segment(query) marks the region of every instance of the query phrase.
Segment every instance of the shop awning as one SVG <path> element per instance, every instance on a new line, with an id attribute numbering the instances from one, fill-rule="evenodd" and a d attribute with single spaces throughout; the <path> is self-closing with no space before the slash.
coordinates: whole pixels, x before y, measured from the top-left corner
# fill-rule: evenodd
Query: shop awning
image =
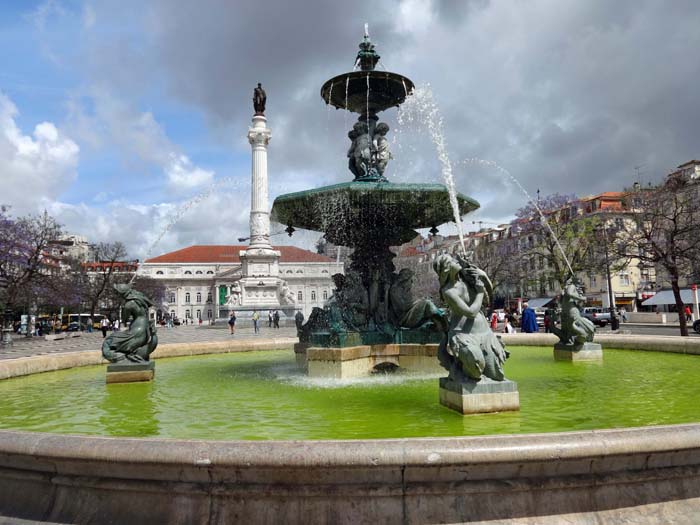
<path id="1" fill-rule="evenodd" d="M 555 299 L 552 297 L 545 297 L 543 298 L 534 298 L 527 301 L 529 307 L 533 309 L 543 308 Z"/>
<path id="2" fill-rule="evenodd" d="M 675 304 L 675 299 L 672 290 L 665 290 L 658 292 L 650 298 L 643 301 L 642 306 L 665 305 L 671 305 Z M 694 300 L 692 290 L 688 289 L 681 289 L 681 297 L 684 304 L 693 304 Z"/>

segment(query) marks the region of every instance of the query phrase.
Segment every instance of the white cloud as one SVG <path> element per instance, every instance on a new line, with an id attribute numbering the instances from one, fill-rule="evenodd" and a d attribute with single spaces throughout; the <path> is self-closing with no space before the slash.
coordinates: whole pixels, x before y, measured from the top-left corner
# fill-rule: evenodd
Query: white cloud
<path id="1" fill-rule="evenodd" d="M 139 112 L 126 99 L 118 97 L 105 88 L 95 87 L 81 97 L 73 96 L 68 103 L 69 114 L 68 118 L 70 127 L 90 145 L 97 148 L 107 144 L 116 146 L 127 160 L 135 160 L 148 166 L 156 166 L 166 178 L 169 189 L 176 193 L 204 187 L 214 181 L 214 172 L 199 167 L 172 142 L 151 111 Z"/>
<path id="2" fill-rule="evenodd" d="M 91 4 L 86 3 L 83 8 L 82 17 L 83 25 L 85 29 L 91 29 L 95 24 L 97 19 L 95 11 Z"/>
<path id="3" fill-rule="evenodd" d="M 16 118 L 19 114 L 17 108 L 7 96 L 0 92 L 0 174 L 2 178 L 2 203 L 12 205 L 16 213 L 35 211 L 43 201 L 56 199 L 76 179 L 80 148 L 72 139 L 68 137 L 51 122 L 42 122 L 36 126 L 32 135 L 24 134 L 17 125 Z"/>

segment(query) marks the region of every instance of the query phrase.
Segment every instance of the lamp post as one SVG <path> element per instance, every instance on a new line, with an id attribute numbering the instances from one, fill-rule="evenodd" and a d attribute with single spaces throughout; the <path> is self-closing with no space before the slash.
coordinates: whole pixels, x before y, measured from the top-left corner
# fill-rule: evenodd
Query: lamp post
<path id="1" fill-rule="evenodd" d="M 13 329 L 12 325 L 13 313 L 10 307 L 5 309 L 3 316 L 2 331 L 2 346 L 7 347 L 12 346 L 12 335 Z"/>
<path id="2" fill-rule="evenodd" d="M 605 262 L 607 281 L 608 295 L 610 308 L 611 330 L 619 330 L 619 321 L 616 314 L 615 309 L 614 296 L 612 288 L 609 257 L 608 244 L 607 229 L 603 226 L 599 228 L 602 228 L 604 238 L 603 247 L 604 245 Z"/>

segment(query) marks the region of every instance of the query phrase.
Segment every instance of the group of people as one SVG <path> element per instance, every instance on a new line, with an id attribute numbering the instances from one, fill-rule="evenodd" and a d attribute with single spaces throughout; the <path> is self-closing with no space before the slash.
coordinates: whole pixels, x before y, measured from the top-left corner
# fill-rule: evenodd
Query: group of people
<path id="1" fill-rule="evenodd" d="M 523 310 L 519 319 L 516 312 L 505 309 L 503 313 L 503 333 L 516 333 L 515 327 L 518 321 L 520 322 L 521 332 L 528 333 L 538 332 L 539 328 L 537 321 L 536 314 L 534 310 L 528 306 L 528 303 L 523 303 Z M 501 320 L 498 311 L 493 311 L 489 318 L 489 323 L 491 328 L 494 332 L 498 330 L 498 325 Z M 551 318 L 545 317 L 545 331 L 549 332 L 552 322 Z"/>
<path id="2" fill-rule="evenodd" d="M 269 310 L 268 317 L 268 328 L 280 328 L 279 324 L 280 318 L 279 312 L 276 310 Z M 251 318 L 253 323 L 254 331 L 256 334 L 260 333 L 260 313 L 254 309 Z M 231 335 L 235 335 L 235 329 L 237 318 L 235 311 L 232 311 L 229 318 L 228 323 Z"/>

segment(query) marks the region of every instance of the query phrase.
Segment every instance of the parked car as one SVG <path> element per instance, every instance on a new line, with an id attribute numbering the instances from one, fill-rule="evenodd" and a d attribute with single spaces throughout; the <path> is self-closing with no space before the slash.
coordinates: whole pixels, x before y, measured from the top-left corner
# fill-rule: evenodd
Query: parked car
<path id="1" fill-rule="evenodd" d="M 693 328 L 696 333 L 700 334 L 700 318 L 693 323 Z"/>
<path id="2" fill-rule="evenodd" d="M 545 310 L 541 309 L 534 309 L 535 311 L 536 319 L 538 326 L 544 326 L 544 322 Z"/>
<path id="3" fill-rule="evenodd" d="M 70 322 L 67 326 L 67 331 L 70 332 L 83 331 L 86 329 L 86 325 L 82 324 L 78 322 L 74 321 L 75 322 Z"/>
<path id="4" fill-rule="evenodd" d="M 609 323 L 611 318 L 609 310 L 597 307 L 584 307 L 581 314 L 592 322 L 597 326 L 604 327 Z"/>
<path id="5" fill-rule="evenodd" d="M 181 326 L 181 322 L 179 318 L 174 318 L 173 321 L 173 325 L 179 326 L 180 324 Z"/>

